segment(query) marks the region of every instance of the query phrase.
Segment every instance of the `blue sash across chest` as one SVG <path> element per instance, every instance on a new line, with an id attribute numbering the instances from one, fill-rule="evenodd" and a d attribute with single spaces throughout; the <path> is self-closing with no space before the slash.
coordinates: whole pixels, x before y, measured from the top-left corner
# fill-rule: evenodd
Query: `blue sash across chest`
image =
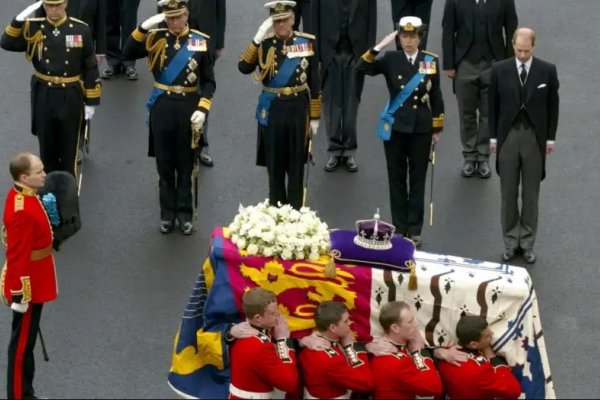
<path id="1" fill-rule="evenodd" d="M 183 45 L 166 67 L 162 71 L 157 81 L 162 84 L 167 86 L 171 86 L 175 80 L 186 66 L 190 57 L 193 57 L 196 51 L 190 49 L 189 45 Z M 150 110 L 160 95 L 166 91 L 155 87 L 154 88 L 146 105 L 147 110 L 150 111 Z M 206 40 L 205 37 L 195 32 L 190 32 L 188 39 L 195 39 Z"/>
<path id="2" fill-rule="evenodd" d="M 411 95 L 419 85 L 421 81 L 426 75 L 422 72 L 417 72 L 405 86 L 396 96 L 393 100 L 387 102 L 384 109 L 381 113 L 379 123 L 377 129 L 377 136 L 386 141 L 390 140 L 392 130 L 395 120 L 394 115 L 397 111 Z M 429 62 L 435 58 L 429 54 L 424 57 L 424 62 Z"/>
<path id="3" fill-rule="evenodd" d="M 286 86 L 296 69 L 300 63 L 301 57 L 296 57 L 294 58 L 286 58 L 281 65 L 277 73 L 266 85 L 271 88 L 282 88 Z M 264 91 L 259 95 L 256 113 L 256 117 L 260 125 L 267 126 L 269 121 L 269 112 L 272 101 L 277 97 L 277 94 L 269 92 Z M 295 44 L 304 45 L 310 41 L 306 38 L 296 36 Z"/>

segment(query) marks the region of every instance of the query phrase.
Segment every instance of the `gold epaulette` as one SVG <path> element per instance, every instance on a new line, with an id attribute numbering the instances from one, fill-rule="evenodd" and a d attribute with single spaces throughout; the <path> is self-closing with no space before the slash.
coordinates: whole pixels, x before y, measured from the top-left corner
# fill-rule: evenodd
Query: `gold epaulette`
<path id="1" fill-rule="evenodd" d="M 190 31 L 201 35 L 202 36 L 208 39 L 210 39 L 210 35 L 207 34 L 198 30 L 194 29 L 190 29 Z"/>
<path id="2" fill-rule="evenodd" d="M 296 36 L 303 37 L 314 40 L 316 40 L 316 36 L 312 34 L 306 33 L 307 32 L 294 31 L 294 33 Z"/>
<path id="3" fill-rule="evenodd" d="M 35 21 L 39 22 L 44 21 L 47 19 L 44 17 L 36 17 L 32 18 L 26 18 L 26 21 Z"/>
<path id="4" fill-rule="evenodd" d="M 89 25 L 87 23 L 83 21 L 73 17 L 69 17 L 70 20 L 76 22 L 83 24 L 87 26 Z"/>
<path id="5" fill-rule="evenodd" d="M 14 212 L 18 212 L 24 210 L 24 203 L 25 199 L 23 194 L 19 193 L 15 196 L 14 208 Z"/>
<path id="6" fill-rule="evenodd" d="M 434 56 L 434 57 L 439 58 L 439 55 L 435 53 L 428 51 L 424 51 L 426 50 L 422 51 L 423 53 Z"/>

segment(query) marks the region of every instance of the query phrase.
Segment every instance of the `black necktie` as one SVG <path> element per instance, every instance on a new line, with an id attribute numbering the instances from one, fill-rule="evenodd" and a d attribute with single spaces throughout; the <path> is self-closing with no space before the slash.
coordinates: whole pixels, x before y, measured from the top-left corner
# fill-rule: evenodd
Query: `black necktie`
<path id="1" fill-rule="evenodd" d="M 520 77 L 522 85 L 524 85 L 527 77 L 527 72 L 526 67 L 524 63 L 523 64 L 522 62 L 521 67 Z"/>
<path id="2" fill-rule="evenodd" d="M 409 57 L 408 60 L 411 65 L 413 65 L 413 58 L 411 57 Z"/>

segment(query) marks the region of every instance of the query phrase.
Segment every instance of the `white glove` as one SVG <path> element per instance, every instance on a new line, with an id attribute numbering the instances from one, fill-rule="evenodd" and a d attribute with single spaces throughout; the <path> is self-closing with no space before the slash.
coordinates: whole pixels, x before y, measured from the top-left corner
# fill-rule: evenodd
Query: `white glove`
<path id="1" fill-rule="evenodd" d="M 268 17 L 261 25 L 258 30 L 253 40 L 256 45 L 260 44 L 267 33 L 269 29 L 273 28 L 273 21 L 271 17 Z"/>
<path id="2" fill-rule="evenodd" d="M 201 129 L 204 124 L 206 118 L 206 114 L 203 111 L 197 110 L 192 114 L 190 120 L 194 129 Z"/>
<path id="3" fill-rule="evenodd" d="M 19 303 L 13 302 L 10 307 L 12 310 L 18 313 L 24 314 L 28 309 L 28 303 Z"/>
<path id="4" fill-rule="evenodd" d="M 142 22 L 141 27 L 146 30 L 148 30 L 157 25 L 165 20 L 165 15 L 164 13 L 160 13 L 149 18 Z"/>
<path id="5" fill-rule="evenodd" d="M 22 22 L 23 21 L 41 6 L 44 0 L 40 0 L 24 9 L 22 12 L 17 15 L 15 19 L 18 21 Z"/>
<path id="6" fill-rule="evenodd" d="M 315 136 L 317 135 L 318 130 L 320 122 L 319 118 L 314 120 L 310 120 L 310 127 L 312 135 Z"/>
<path id="7" fill-rule="evenodd" d="M 95 107 L 93 106 L 84 105 L 84 116 L 85 120 L 90 120 L 93 118 L 95 111 Z"/>
<path id="8" fill-rule="evenodd" d="M 383 40 L 374 47 L 374 51 L 375 50 L 379 52 L 389 44 L 394 41 L 396 36 L 397 36 L 397 32 L 395 31 L 386 36 Z"/>

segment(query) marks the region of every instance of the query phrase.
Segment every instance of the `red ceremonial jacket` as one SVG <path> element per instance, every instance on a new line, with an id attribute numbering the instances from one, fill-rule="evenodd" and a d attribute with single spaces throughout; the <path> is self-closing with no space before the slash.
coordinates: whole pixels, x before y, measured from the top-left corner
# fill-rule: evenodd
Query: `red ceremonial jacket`
<path id="1" fill-rule="evenodd" d="M 43 205 L 32 189 L 15 185 L 8 193 L 5 204 L 4 217 L 4 229 L 3 234 L 6 245 L 6 263 L 2 273 L 1 282 L 2 294 L 9 303 L 13 301 L 13 297 L 20 302 L 42 303 L 54 300 L 58 294 L 54 260 L 52 253 L 52 245 L 53 237 L 51 225 Z"/>
<path id="2" fill-rule="evenodd" d="M 338 398 L 349 398 L 349 391 L 354 391 L 362 393 L 369 392 L 373 389 L 373 379 L 369 365 L 368 356 L 363 344 L 355 343 L 342 349 L 337 342 L 329 348 L 324 350 L 316 350 L 304 349 L 299 352 L 300 364 L 305 386 L 305 398 L 333 399 Z"/>
<path id="3" fill-rule="evenodd" d="M 478 352 L 466 351 L 469 356 L 469 360 L 458 366 L 449 363 L 442 360 L 439 361 L 438 368 L 446 393 L 450 398 L 475 399 L 491 398 L 516 399 L 520 396 L 521 392 L 520 384 L 513 374 L 511 369 L 503 358 L 498 356 L 488 360 Z"/>
<path id="4" fill-rule="evenodd" d="M 399 353 L 392 355 L 375 356 L 370 359 L 371 369 L 374 381 L 373 399 L 413 399 L 417 396 L 424 397 L 440 397 L 442 393 L 442 381 L 437 371 L 430 349 L 424 349 L 411 355 L 405 345 L 397 345 Z"/>
<path id="5" fill-rule="evenodd" d="M 291 340 L 280 339 L 273 342 L 267 330 L 262 330 L 258 335 L 243 339 L 236 339 L 230 346 L 231 381 L 229 399 L 241 399 L 245 398 L 262 399 L 271 398 L 273 389 L 278 389 L 284 392 L 293 392 L 298 382 L 298 374 L 295 351 L 291 345 Z"/>

